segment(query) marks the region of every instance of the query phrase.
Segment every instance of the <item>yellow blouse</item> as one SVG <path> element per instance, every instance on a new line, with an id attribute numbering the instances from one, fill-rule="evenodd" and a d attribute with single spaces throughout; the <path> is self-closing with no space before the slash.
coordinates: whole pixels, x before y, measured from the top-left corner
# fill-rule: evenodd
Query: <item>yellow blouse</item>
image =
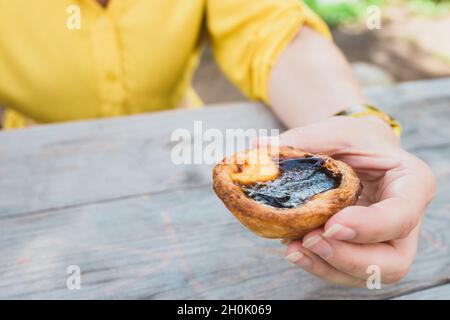
<path id="1" fill-rule="evenodd" d="M 204 39 L 210 39 L 217 61 L 228 78 L 250 98 L 267 102 L 267 89 L 269 73 L 279 53 L 291 40 L 302 25 L 308 24 L 329 38 L 329 32 L 325 24 L 299 0 L 111 0 L 106 10 L 94 0 L 0 0 L 0 105 L 7 108 L 4 117 L 4 128 L 24 127 L 28 122 L 46 123 L 132 114 L 174 108 L 187 99 L 191 105 L 200 105 L 190 85 Z"/>

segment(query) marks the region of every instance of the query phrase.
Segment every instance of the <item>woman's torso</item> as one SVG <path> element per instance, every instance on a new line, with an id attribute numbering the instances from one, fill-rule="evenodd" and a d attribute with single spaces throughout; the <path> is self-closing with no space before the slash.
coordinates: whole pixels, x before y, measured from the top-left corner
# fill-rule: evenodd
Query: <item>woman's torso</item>
<path id="1" fill-rule="evenodd" d="M 146 112 L 176 107 L 189 91 L 190 77 L 198 59 L 198 55 L 204 10 L 204 1 L 169 0 L 163 1 L 139 0 L 112 0 L 105 9 L 95 0 L 42 0 L 38 1 L 20 0 L 0 0 L 0 105 L 11 108 L 39 122 L 53 122 Z M 76 25 L 78 9 L 80 13 L 80 29 Z"/>

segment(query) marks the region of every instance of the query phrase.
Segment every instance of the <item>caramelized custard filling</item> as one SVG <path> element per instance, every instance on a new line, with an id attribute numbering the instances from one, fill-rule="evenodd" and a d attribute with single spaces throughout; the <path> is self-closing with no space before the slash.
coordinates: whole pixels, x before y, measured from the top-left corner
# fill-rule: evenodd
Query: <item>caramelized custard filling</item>
<path id="1" fill-rule="evenodd" d="M 341 180 L 341 176 L 336 174 L 324 167 L 324 159 L 317 157 L 304 157 L 306 158 L 280 159 L 276 161 L 279 165 L 280 173 L 279 177 L 271 181 L 255 183 L 251 185 L 240 185 L 247 196 L 259 203 L 268 205 L 279 208 L 294 208 L 306 202 L 315 195 L 339 187 Z"/>

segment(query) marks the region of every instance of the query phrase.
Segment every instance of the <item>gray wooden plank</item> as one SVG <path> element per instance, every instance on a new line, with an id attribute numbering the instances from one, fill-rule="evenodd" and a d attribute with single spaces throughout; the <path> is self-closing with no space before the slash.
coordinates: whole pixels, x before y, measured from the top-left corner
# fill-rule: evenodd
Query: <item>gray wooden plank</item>
<path id="1" fill-rule="evenodd" d="M 443 145 L 450 143 L 450 128 L 448 124 L 450 123 L 450 79 L 444 79 L 442 80 L 432 80 L 409 82 L 395 86 L 371 88 L 366 92 L 370 100 L 400 121 L 403 127 L 402 143 L 405 148 L 412 151 L 422 148 Z"/>
<path id="2" fill-rule="evenodd" d="M 25 130 L 0 133 L 0 216 L 78 205 L 99 201 L 167 190 L 180 187 L 204 185 L 210 182 L 210 165 L 173 166 L 169 160 L 171 148 L 170 135 L 176 128 L 186 128 L 192 131 L 193 121 L 202 120 L 205 128 L 216 128 L 222 131 L 228 128 L 281 128 L 268 109 L 258 104 L 243 103 L 207 108 L 195 111 L 172 111 L 108 120 L 88 121 L 57 125 L 35 127 Z M 370 88 L 367 93 L 372 100 L 395 115 L 404 123 L 405 131 L 403 142 L 406 148 L 415 151 L 420 149 L 449 144 L 450 127 L 445 125 L 450 117 L 450 79 L 437 80 L 408 83 L 386 88 Z"/>
<path id="3" fill-rule="evenodd" d="M 420 241 L 419 252 L 410 274 L 398 285 L 384 286 L 381 290 L 351 289 L 334 286 L 317 279 L 282 259 L 283 246 L 277 241 L 264 239 L 255 236 L 238 223 L 214 195 L 209 185 L 145 196 L 141 196 L 72 208 L 0 218 L 0 298 L 39 299 L 125 299 L 129 298 L 150 299 L 223 299 L 277 299 L 356 298 L 369 299 L 388 298 L 440 284 L 450 278 L 450 257 L 448 249 L 450 243 L 449 224 L 450 206 L 442 198 L 434 210 L 441 211 L 442 215 L 427 214 Z M 82 269 L 81 290 L 68 290 L 65 285 L 67 276 L 66 270 L 69 265 L 77 265 Z"/>
<path id="4" fill-rule="evenodd" d="M 81 122 L 59 125 L 34 127 L 26 130 L 0 133 L 0 215 L 34 211 L 57 207 L 61 207 L 130 195 L 161 191 L 176 187 L 198 185 L 208 183 L 211 175 L 211 166 L 203 165 L 176 165 L 171 162 L 170 155 L 174 142 L 170 141 L 171 133 L 176 129 L 185 128 L 192 132 L 195 121 L 202 121 L 204 130 L 216 128 L 223 132 L 227 129 L 275 128 L 281 126 L 268 109 L 256 104 L 244 103 L 207 108 L 195 111 L 182 110 L 106 120 Z"/>
<path id="5" fill-rule="evenodd" d="M 404 295 L 394 298 L 394 300 L 450 300 L 450 284 L 444 284 L 446 285 L 441 285 L 424 290 L 419 291 Z"/>

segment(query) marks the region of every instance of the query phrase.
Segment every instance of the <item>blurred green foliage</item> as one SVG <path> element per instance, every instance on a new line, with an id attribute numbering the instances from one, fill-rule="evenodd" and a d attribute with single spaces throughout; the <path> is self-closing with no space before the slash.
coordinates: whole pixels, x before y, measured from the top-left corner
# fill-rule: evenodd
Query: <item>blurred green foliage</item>
<path id="1" fill-rule="evenodd" d="M 377 5 L 381 7 L 390 4 L 405 6 L 412 13 L 421 15 L 434 16 L 444 14 L 450 12 L 450 0 L 399 0 L 395 1 L 385 0 L 303 0 L 306 4 L 327 22 L 329 26 L 334 27 L 343 24 L 352 23 L 358 20 L 366 14 L 367 7 L 371 5 Z"/>
<path id="2" fill-rule="evenodd" d="M 448 13 L 450 12 L 450 0 L 410 0 L 406 1 L 407 5 L 412 12 L 416 14 L 432 16 L 437 16 Z"/>
<path id="3" fill-rule="evenodd" d="M 361 16 L 365 15 L 367 7 L 371 5 L 377 5 L 381 6 L 385 4 L 387 0 L 304 0 L 305 3 L 320 16 L 326 21 L 329 26 L 335 27 L 341 24 L 356 22 Z"/>

